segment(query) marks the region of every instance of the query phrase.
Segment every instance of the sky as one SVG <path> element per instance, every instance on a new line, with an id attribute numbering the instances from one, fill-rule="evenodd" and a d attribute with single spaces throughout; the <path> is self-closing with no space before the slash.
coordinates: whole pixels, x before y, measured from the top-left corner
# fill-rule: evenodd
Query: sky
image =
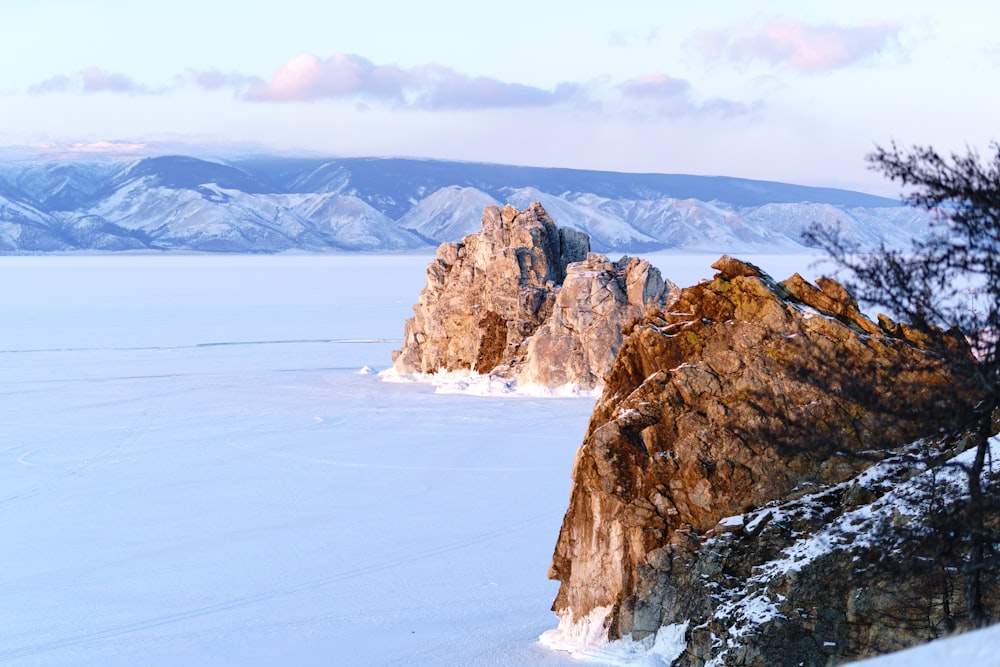
<path id="1" fill-rule="evenodd" d="M 601 170 L 725 175 L 898 194 L 898 187 L 870 170 L 864 157 L 878 145 L 931 145 L 942 151 L 990 150 L 1000 106 L 1000 6 L 992 0 L 841 0 L 837 2 L 620 0 L 616 2 L 520 0 L 486 3 L 447 0 L 338 2 L 295 0 L 145 0 L 33 0 L 4 7 L 4 36 L 0 44 L 0 147 L 59 147 L 76 152 L 124 152 L 306 153 L 336 156 L 406 156 Z"/>

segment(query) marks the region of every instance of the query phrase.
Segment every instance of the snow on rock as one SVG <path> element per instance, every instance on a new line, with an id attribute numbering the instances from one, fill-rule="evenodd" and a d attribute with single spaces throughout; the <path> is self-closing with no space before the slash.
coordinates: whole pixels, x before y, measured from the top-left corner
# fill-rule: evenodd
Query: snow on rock
<path id="1" fill-rule="evenodd" d="M 629 329 L 595 410 L 574 465 L 574 488 L 553 555 L 550 576 L 562 582 L 553 609 L 580 618 L 596 607 L 613 609 L 606 625 L 609 641 L 627 636 L 642 639 L 667 626 L 690 621 L 687 660 L 712 660 L 714 665 L 780 665 L 819 664 L 918 641 L 921 630 L 877 633 L 874 627 L 901 604 L 873 582 L 873 574 L 853 576 L 853 555 L 869 563 L 878 547 L 864 536 L 896 513 L 915 459 L 895 450 L 901 444 L 951 430 L 977 400 L 975 393 L 962 391 L 933 351 L 892 323 L 873 324 L 839 283 L 820 279 L 815 286 L 796 276 L 779 283 L 748 262 L 724 256 L 715 263 L 716 278 L 679 291 L 667 308 L 651 309 Z M 901 383 L 908 389 L 906 402 L 890 399 Z M 886 463 L 863 475 L 880 458 Z M 895 588 L 908 591 L 905 576 Z M 823 316 L 805 318 L 803 308 Z"/>
<path id="2" fill-rule="evenodd" d="M 851 479 L 786 502 L 774 502 L 748 513 L 723 518 L 704 540 L 698 555 L 687 561 L 675 561 L 677 588 L 696 587 L 690 595 L 710 601 L 702 610 L 711 617 L 692 615 L 703 623 L 688 630 L 690 621 L 683 622 L 677 659 L 689 644 L 706 659 L 706 667 L 751 664 L 762 657 L 767 665 L 825 664 L 829 660 L 842 660 L 858 653 L 890 649 L 921 640 L 900 631 L 898 610 L 881 601 L 876 609 L 868 608 L 872 590 L 900 588 L 899 597 L 905 600 L 913 581 L 886 582 L 871 565 L 894 547 L 885 521 L 889 517 L 907 526 L 906 540 L 922 532 L 930 479 L 936 480 L 936 492 L 947 498 L 960 498 L 965 491 L 962 467 L 972 462 L 972 450 L 955 455 L 945 466 L 914 474 L 914 470 L 927 464 L 923 455 L 931 445 L 924 440 L 909 445 Z M 542 635 L 543 645 L 571 653 L 574 657 L 599 659 L 618 665 L 615 657 L 634 645 L 631 633 L 616 641 L 608 641 L 608 628 L 613 619 L 611 606 L 601 606 L 574 623 L 571 608 L 558 613 L 560 627 Z M 941 662 L 920 662 L 922 655 L 970 657 L 969 667 L 991 665 L 981 647 L 995 635 L 974 633 L 857 664 L 867 667 L 922 666 Z M 844 598 L 853 601 L 852 619 L 844 628 L 829 624 L 831 615 Z M 861 487 L 876 495 L 867 504 L 844 503 Z M 993 438 L 989 455 L 996 473 L 1000 473 L 1000 437 Z M 657 642 L 663 632 L 678 632 L 679 624 L 668 623 L 656 631 Z M 699 607 L 681 599 L 674 600 L 685 614 Z M 893 625 L 884 624 L 885 613 L 897 619 Z M 749 547 L 753 556 L 749 562 L 742 561 Z M 859 562 L 858 571 L 842 569 Z"/>

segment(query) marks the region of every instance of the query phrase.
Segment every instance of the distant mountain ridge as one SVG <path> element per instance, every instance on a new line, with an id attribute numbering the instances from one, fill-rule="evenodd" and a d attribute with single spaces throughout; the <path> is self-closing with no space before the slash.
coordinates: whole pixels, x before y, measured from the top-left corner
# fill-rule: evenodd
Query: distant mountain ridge
<path id="1" fill-rule="evenodd" d="M 928 214 L 901 206 L 897 200 L 851 191 L 735 178 L 664 174 L 637 174 L 399 158 L 297 158 L 261 156 L 215 161 L 180 154 L 122 161 L 40 157 L 0 162 L 0 252 L 155 249 L 228 252 L 337 251 L 401 251 L 427 248 L 478 231 L 483 206 L 510 203 L 521 208 L 540 200 L 557 224 L 589 233 L 596 252 L 638 252 L 665 249 L 684 249 L 715 252 L 801 252 L 801 231 L 812 222 L 840 223 L 847 234 L 865 244 L 899 244 L 926 232 Z"/>

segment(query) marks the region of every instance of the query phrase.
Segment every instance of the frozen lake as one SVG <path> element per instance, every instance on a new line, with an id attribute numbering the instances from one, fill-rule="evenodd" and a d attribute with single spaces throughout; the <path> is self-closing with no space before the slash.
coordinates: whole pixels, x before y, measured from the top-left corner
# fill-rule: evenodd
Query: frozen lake
<path id="1" fill-rule="evenodd" d="M 539 646 L 537 636 L 557 623 L 549 608 L 558 586 L 545 577 L 569 492 L 572 460 L 585 430 L 594 399 L 441 395 L 428 385 L 384 383 L 359 368 L 386 368 L 421 286 L 428 256 L 304 256 L 90 256 L 0 257 L 0 542 L 0 664 L 203 665 L 563 665 L 579 663 Z M 711 275 L 711 258 L 654 255 L 665 276 L 681 284 Z M 809 258 L 750 258 L 781 280 L 796 269 L 808 277 Z"/>

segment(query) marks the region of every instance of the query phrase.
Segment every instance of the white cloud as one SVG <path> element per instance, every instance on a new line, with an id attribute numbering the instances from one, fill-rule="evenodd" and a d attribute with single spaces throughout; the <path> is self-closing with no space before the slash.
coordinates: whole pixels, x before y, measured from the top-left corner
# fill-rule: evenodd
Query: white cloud
<path id="1" fill-rule="evenodd" d="M 70 75 L 62 74 L 56 75 L 29 87 L 28 92 L 35 95 L 61 92 L 105 93 L 140 94 L 149 94 L 149 90 L 135 82 L 127 75 L 117 72 L 110 72 L 95 66 L 91 66 L 84 70 Z"/>

